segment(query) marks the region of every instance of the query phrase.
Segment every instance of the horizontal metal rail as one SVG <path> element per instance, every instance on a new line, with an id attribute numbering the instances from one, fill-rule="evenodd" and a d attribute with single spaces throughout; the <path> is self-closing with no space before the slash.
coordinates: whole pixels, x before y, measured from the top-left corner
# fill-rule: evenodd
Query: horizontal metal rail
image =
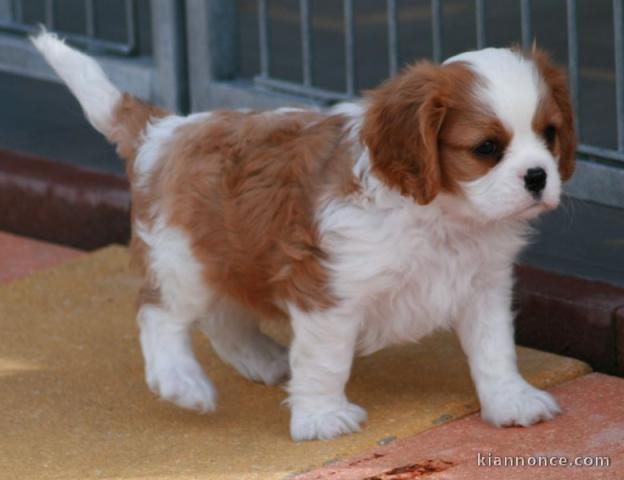
<path id="1" fill-rule="evenodd" d="M 591 145 L 580 143 L 582 144 L 577 145 L 577 152 L 591 159 L 603 159 L 612 162 L 624 162 L 624 152 L 612 149 Z"/>
<path id="2" fill-rule="evenodd" d="M 346 93 L 342 93 L 311 86 L 307 86 L 294 82 L 267 77 L 258 76 L 254 78 L 254 83 L 260 86 L 295 95 L 299 95 L 303 97 L 313 98 L 329 102 L 338 101 L 353 100 L 355 97 Z"/>

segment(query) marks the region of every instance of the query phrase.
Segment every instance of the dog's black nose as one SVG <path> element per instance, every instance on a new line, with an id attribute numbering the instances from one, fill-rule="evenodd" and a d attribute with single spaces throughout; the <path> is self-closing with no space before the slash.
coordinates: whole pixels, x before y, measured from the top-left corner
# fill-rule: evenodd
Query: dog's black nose
<path id="1" fill-rule="evenodd" d="M 533 168 L 529 169 L 524 177 L 525 187 L 528 191 L 534 194 L 539 194 L 544 188 L 546 184 L 547 175 L 544 169 L 540 167 L 541 168 Z"/>

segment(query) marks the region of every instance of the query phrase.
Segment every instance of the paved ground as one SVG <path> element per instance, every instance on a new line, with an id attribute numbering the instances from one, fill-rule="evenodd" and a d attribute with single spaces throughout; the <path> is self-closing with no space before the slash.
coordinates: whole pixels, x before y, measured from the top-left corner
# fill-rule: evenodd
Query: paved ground
<path id="1" fill-rule="evenodd" d="M 554 421 L 529 428 L 495 429 L 483 423 L 476 414 L 454 421 L 477 408 L 462 356 L 455 343 L 442 335 L 416 348 L 391 349 L 357 362 L 350 391 L 353 398 L 369 407 L 370 419 L 363 433 L 327 442 L 292 443 L 287 436 L 287 410 L 278 406 L 284 394 L 279 388 L 262 387 L 241 379 L 212 355 L 203 341 L 194 345 L 221 391 L 222 406 L 214 416 L 198 416 L 158 402 L 145 388 L 131 298 L 139 283 L 127 271 L 127 256 L 121 248 L 107 249 L 93 255 L 0 233 L 0 252 L 12 252 L 0 256 L 0 271 L 6 272 L 0 286 L 0 315 L 4 320 L 0 346 L 1 418 L 0 468 L 13 479 L 50 478 L 84 479 L 108 477 L 131 479 L 265 479 L 269 478 L 403 480 L 427 474 L 432 479 L 532 478 L 615 479 L 624 478 L 624 380 L 599 374 L 580 376 L 587 371 L 577 361 L 520 348 L 520 360 L 524 373 L 536 384 L 546 386 L 576 378 L 552 389 L 565 412 Z M 495 467 L 496 461 L 541 461 L 532 457 L 603 463 L 599 467 Z M 34 268 L 49 268 L 51 258 L 73 262 L 18 280 Z M 308 470 L 299 477 L 291 474 Z"/>

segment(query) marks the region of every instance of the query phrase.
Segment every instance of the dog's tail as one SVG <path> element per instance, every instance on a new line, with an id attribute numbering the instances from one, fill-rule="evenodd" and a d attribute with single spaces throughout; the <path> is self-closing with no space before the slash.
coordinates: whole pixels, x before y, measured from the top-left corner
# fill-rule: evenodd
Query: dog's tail
<path id="1" fill-rule="evenodd" d="M 121 157 L 132 163 L 142 140 L 142 133 L 150 119 L 168 116 L 167 112 L 121 92 L 111 83 L 98 63 L 92 58 L 68 46 L 54 34 L 43 31 L 30 39 L 34 45 L 69 88 L 79 102 L 89 122 L 110 141 L 116 144 Z"/>

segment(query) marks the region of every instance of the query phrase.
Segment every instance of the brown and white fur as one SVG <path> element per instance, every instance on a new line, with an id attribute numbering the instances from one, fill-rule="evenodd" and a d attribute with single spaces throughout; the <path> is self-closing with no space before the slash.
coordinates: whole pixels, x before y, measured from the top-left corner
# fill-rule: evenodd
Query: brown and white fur
<path id="1" fill-rule="evenodd" d="M 368 354 L 391 344 L 418 340 L 439 328 L 454 328 L 466 353 L 485 419 L 496 425 L 530 425 L 560 412 L 554 398 L 528 384 L 517 371 L 511 307 L 513 261 L 527 240 L 528 220 L 559 205 L 562 184 L 574 171 L 575 133 L 565 77 L 538 49 L 526 54 L 510 49 L 489 49 L 458 55 L 439 65 L 420 61 L 367 94 L 361 102 L 341 104 L 325 112 L 294 109 L 267 111 L 217 111 L 181 117 L 145 104 L 116 90 L 95 62 L 44 31 L 32 41 L 78 99 L 92 125 L 118 146 L 132 184 L 133 254 L 144 275 L 138 317 L 148 385 L 156 394 L 181 406 L 205 412 L 215 409 L 217 392 L 192 353 L 189 338 L 191 328 L 198 324 L 222 359 L 252 380 L 275 384 L 291 376 L 288 385 L 292 437 L 297 440 L 330 438 L 360 429 L 367 412 L 347 400 L 344 390 L 355 354 Z M 259 318 L 290 319 L 294 336 L 289 350 L 259 332 Z"/>

